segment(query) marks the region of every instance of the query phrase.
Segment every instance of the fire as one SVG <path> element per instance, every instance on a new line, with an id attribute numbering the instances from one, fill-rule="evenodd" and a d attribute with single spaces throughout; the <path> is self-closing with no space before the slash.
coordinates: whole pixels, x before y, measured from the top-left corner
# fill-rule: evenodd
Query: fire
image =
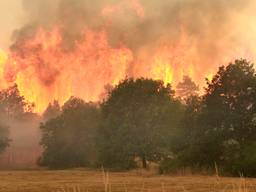
<path id="1" fill-rule="evenodd" d="M 100 97 L 106 84 L 114 86 L 127 76 L 127 71 L 132 63 L 135 69 L 131 75 L 135 77 L 146 77 L 164 81 L 165 85 L 170 84 L 175 84 L 182 79 L 183 75 L 188 74 L 193 78 L 196 73 L 196 65 L 190 61 L 194 56 L 193 48 L 188 49 L 183 36 L 171 45 L 161 44 L 161 43 L 152 50 L 144 49 L 135 56 L 134 52 L 120 42 L 119 46 L 114 48 L 109 44 L 107 31 L 103 30 L 94 31 L 86 27 L 81 34 L 81 38 L 75 42 L 72 49 L 65 48 L 62 34 L 61 27 L 56 27 L 50 30 L 39 28 L 36 34 L 32 37 L 23 41 L 19 42 L 9 55 L 2 53 L 0 59 L 0 65 L 2 62 L 1 72 L 7 82 L 12 83 L 16 83 L 22 95 L 29 101 L 35 103 L 36 107 L 36 112 L 43 112 L 47 105 L 54 100 L 58 100 L 62 104 L 72 96 L 76 96 L 84 99 L 88 101 L 97 101 Z"/>
<path id="2" fill-rule="evenodd" d="M 1 83 L 0 85 L 0 89 L 2 89 L 6 87 L 6 83 L 4 77 L 4 66 L 8 58 L 8 54 L 3 50 L 0 49 L 0 79 Z"/>
<path id="3" fill-rule="evenodd" d="M 175 63 L 170 63 L 172 62 L 170 56 L 170 54 L 166 54 L 163 52 L 159 52 L 161 53 L 158 53 L 154 56 L 152 66 L 151 73 L 154 79 L 159 80 L 163 80 L 165 84 L 171 84 L 173 81 L 174 72 L 173 65 Z"/>
<path id="4" fill-rule="evenodd" d="M 0 50 L 0 65 L 1 65 L 6 62 L 6 61 L 8 57 L 6 53 L 2 50 Z M 0 69 L 1 69 L 1 68 L 0 67 Z"/>
<path id="5" fill-rule="evenodd" d="M 70 97 L 74 95 L 92 101 L 96 101 L 104 89 L 105 84 L 115 85 L 124 78 L 126 73 L 126 68 L 133 58 L 132 52 L 128 49 L 121 46 L 118 48 L 111 48 L 107 40 L 105 31 L 96 32 L 86 29 L 83 33 L 83 38 L 75 44 L 74 50 L 64 50 L 61 45 L 63 42 L 59 28 L 56 28 L 49 32 L 39 29 L 36 35 L 31 39 L 22 43 L 19 48 L 19 51 L 13 51 L 5 65 L 4 73 L 6 80 L 15 82 L 18 86 L 22 95 L 30 101 L 35 103 L 37 112 L 42 112 L 50 102 L 56 99 L 62 104 Z"/>
<path id="6" fill-rule="evenodd" d="M 37 112 L 43 112 L 50 101 L 57 100 L 62 104 L 72 96 L 76 96 L 89 101 L 98 101 L 104 90 L 105 85 L 116 85 L 123 79 L 127 77 L 144 77 L 164 81 L 165 85 L 170 83 L 174 87 L 186 74 L 202 87 L 205 85 L 205 78 L 212 79 L 213 75 L 219 64 L 225 64 L 240 56 L 255 55 L 254 46 L 251 35 L 243 36 L 245 28 L 247 33 L 251 32 L 245 27 L 240 27 L 237 33 L 237 19 L 242 24 L 247 17 L 239 17 L 235 14 L 226 25 L 218 25 L 219 20 L 215 18 L 217 12 L 213 8 L 219 8 L 215 6 L 204 6 L 207 4 L 195 4 L 194 8 L 192 4 L 184 2 L 187 6 L 175 6 L 175 2 L 164 3 L 136 0 L 124 0 L 109 2 L 103 1 L 93 4 L 91 10 L 87 10 L 89 6 L 80 7 L 84 1 L 77 0 L 78 4 L 62 4 L 61 10 L 56 10 L 56 18 L 51 18 L 51 22 L 36 18 L 39 24 L 31 31 L 22 28 L 21 35 L 15 42 L 8 52 L 0 51 L 0 79 L 2 83 L 0 88 L 16 83 L 22 95 L 28 100 L 35 103 Z M 201 23 L 201 11 L 206 9 L 205 18 Z M 228 32 L 233 27 L 232 33 L 223 38 L 223 31 Z M 195 26 L 191 19 L 191 15 L 195 15 L 197 20 Z M 247 44 L 249 50 L 243 49 L 245 36 Z M 177 13 L 168 10 L 177 10 Z M 209 26 L 211 21 L 214 26 Z M 214 5 L 214 1 L 209 2 Z M 62 16 L 67 16 L 67 20 Z M 197 12 L 200 14 L 198 18 Z"/>
<path id="7" fill-rule="evenodd" d="M 173 70 L 170 64 L 168 61 L 164 61 L 160 58 L 155 58 L 155 62 L 154 60 L 155 65 L 152 71 L 152 76 L 153 74 L 154 79 L 159 80 L 163 80 L 165 84 L 165 85 L 170 84 L 173 82 Z"/>

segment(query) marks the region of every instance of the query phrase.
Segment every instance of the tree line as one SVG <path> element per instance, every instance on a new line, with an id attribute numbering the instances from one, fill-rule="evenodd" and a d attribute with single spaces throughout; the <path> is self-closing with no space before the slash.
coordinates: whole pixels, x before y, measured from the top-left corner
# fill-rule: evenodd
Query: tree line
<path id="1" fill-rule="evenodd" d="M 214 169 L 216 164 L 224 174 L 239 176 L 256 176 L 256 74 L 253 64 L 241 58 L 226 66 L 221 66 L 211 80 L 206 80 L 206 86 L 203 94 L 199 94 L 199 88 L 189 77 L 185 76 L 175 89 L 170 85 L 166 85 L 162 82 L 144 78 L 124 80 L 114 87 L 108 88 L 103 100 L 98 103 L 88 103 L 79 98 L 71 97 L 62 107 L 56 101 L 49 105 L 43 115 L 43 121 L 40 126 L 42 134 L 41 143 L 43 150 L 42 155 L 38 162 L 41 166 L 45 166 L 54 169 L 81 167 L 102 167 L 117 170 L 126 170 L 138 167 L 138 158 L 144 168 L 148 167 L 149 162 L 159 163 L 159 171 L 163 173 L 174 172 L 187 167 L 195 170 L 206 169 Z M 18 116 L 24 118 L 31 116 L 31 109 L 34 104 L 27 103 L 17 92 L 16 97 L 20 98 L 22 112 Z M 9 141 L 4 125 L 0 132 L 0 148 L 3 149 L 7 146 Z M 9 114 L 11 110 L 3 108 L 6 99 L 3 95 L 5 90 L 0 93 L 0 110 L 4 109 L 3 114 Z"/>

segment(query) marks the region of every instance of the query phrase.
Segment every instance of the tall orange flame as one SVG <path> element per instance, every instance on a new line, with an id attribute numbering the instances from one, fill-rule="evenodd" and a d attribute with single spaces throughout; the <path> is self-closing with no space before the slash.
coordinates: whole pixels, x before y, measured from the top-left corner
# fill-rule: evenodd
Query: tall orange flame
<path id="1" fill-rule="evenodd" d="M 74 95 L 92 101 L 96 101 L 103 90 L 106 84 L 115 85 L 125 77 L 127 65 L 132 61 L 133 57 L 132 52 L 128 49 L 122 46 L 114 49 L 109 46 L 105 31 L 95 32 L 89 30 L 85 30 L 83 39 L 76 43 L 74 50 L 70 51 L 62 49 L 62 38 L 59 29 L 57 28 L 49 32 L 39 29 L 35 37 L 25 42 L 22 46 L 22 54 L 14 52 L 9 56 L 8 61 L 4 67 L 4 73 L 6 80 L 15 82 L 18 86 L 21 92 L 28 100 L 36 103 L 36 110 L 39 112 L 43 111 L 50 101 L 56 99 L 62 103 L 66 101 L 69 97 Z"/>
<path id="2" fill-rule="evenodd" d="M 180 40 L 173 44 L 176 46 L 159 45 L 152 55 L 148 54 L 147 49 L 138 54 L 139 59 L 135 59 L 133 51 L 121 44 L 118 48 L 112 48 L 109 44 L 107 34 L 104 30 L 98 31 L 93 31 L 89 29 L 85 29 L 81 39 L 75 43 L 75 47 L 70 50 L 62 48 L 63 40 L 60 28 L 56 26 L 53 30 L 47 31 L 41 28 L 37 32 L 34 37 L 21 43 L 18 51 L 14 49 L 8 56 L 2 52 L 0 56 L 1 73 L 7 82 L 16 83 L 21 93 L 28 101 L 36 103 L 36 112 L 42 112 L 51 101 L 58 100 L 62 105 L 70 96 L 75 96 L 80 97 L 88 101 L 97 101 L 104 90 L 105 84 L 115 85 L 127 76 L 127 71 L 132 62 L 136 66 L 132 76 L 137 77 L 143 76 L 159 80 L 163 80 L 165 84 L 178 82 L 185 73 L 194 78 L 196 65 L 187 63 L 194 55 L 193 51 L 186 48 Z"/>
<path id="3" fill-rule="evenodd" d="M 78 34 L 79 38 L 73 41 L 71 46 L 66 44 L 66 37 L 63 33 L 63 26 L 59 23 L 50 27 L 40 27 L 34 31 L 32 35 L 16 42 L 15 46 L 7 53 L 0 51 L 0 79 L 2 83 L 0 89 L 12 83 L 16 83 L 21 93 L 28 101 L 36 103 L 36 112 L 42 112 L 51 101 L 57 100 L 62 104 L 71 96 L 81 97 L 87 101 L 97 101 L 104 90 L 105 85 L 116 85 L 118 82 L 127 77 L 144 77 L 163 80 L 165 84 L 170 83 L 174 85 L 182 79 L 183 75 L 188 75 L 194 79 L 198 84 L 203 85 L 205 77 L 211 79 L 217 66 L 216 63 L 223 64 L 217 62 L 228 62 L 235 58 L 237 54 L 233 52 L 229 52 L 219 60 L 207 50 L 203 50 L 204 45 L 200 46 L 198 40 L 198 36 L 191 35 L 181 23 L 177 28 L 178 33 L 173 34 L 169 37 L 168 31 L 157 33 L 157 38 L 151 38 L 155 41 L 149 41 L 135 48 L 132 46 L 134 42 L 129 42 L 128 34 L 124 31 L 118 38 L 118 42 L 110 36 L 112 24 L 112 20 L 119 16 L 126 17 L 128 22 L 136 17 L 137 19 L 135 23 L 139 25 L 143 20 L 147 19 L 147 12 L 142 5 L 139 0 L 123 0 L 119 3 L 103 6 L 97 16 L 101 18 L 103 23 L 97 27 L 86 25 Z M 228 50 L 230 45 L 222 44 L 216 41 L 216 48 L 224 49 Z M 205 36 L 203 43 L 211 48 L 211 45 Z M 133 17 L 127 17 L 130 10 Z M 131 28 L 136 36 L 136 28 Z M 242 51 L 236 49 L 236 53 L 241 53 Z M 140 41 L 134 38 L 136 43 L 140 43 Z M 155 37 L 154 31 L 150 36 Z M 123 21 L 117 19 L 117 23 Z M 185 14 L 184 17 L 190 16 Z M 113 26 L 113 30 L 117 29 Z M 173 31 L 172 27 L 169 31 Z"/>

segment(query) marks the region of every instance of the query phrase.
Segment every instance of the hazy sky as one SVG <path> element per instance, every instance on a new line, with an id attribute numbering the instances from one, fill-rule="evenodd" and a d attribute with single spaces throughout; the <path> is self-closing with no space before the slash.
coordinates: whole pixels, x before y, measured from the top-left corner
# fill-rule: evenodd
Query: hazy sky
<path id="1" fill-rule="evenodd" d="M 13 30 L 14 30 L 20 27 L 23 22 L 22 23 L 23 17 L 22 19 L 23 15 L 22 10 L 23 12 L 22 5 L 22 0 L 0 0 L 0 23 L 1 27 L 0 32 L 0 48 L 4 49 L 8 48 L 9 45 L 11 41 L 11 37 Z"/>

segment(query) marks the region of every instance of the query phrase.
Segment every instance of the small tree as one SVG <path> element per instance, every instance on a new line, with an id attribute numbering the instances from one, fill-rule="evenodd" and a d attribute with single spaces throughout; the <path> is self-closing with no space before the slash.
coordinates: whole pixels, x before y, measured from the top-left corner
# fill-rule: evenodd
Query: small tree
<path id="1" fill-rule="evenodd" d="M 243 170 L 248 170 L 245 164 L 243 166 L 238 162 L 256 162 L 251 158 L 245 154 L 253 149 L 247 147 L 253 144 L 256 137 L 256 131 L 254 121 L 256 109 L 256 82 L 255 71 L 253 65 L 245 60 L 237 60 L 233 63 L 230 63 L 227 67 L 222 66 L 212 80 L 207 82 L 206 94 L 203 97 L 200 111 L 196 118 L 196 127 L 188 115 L 184 122 L 191 121 L 184 127 L 194 127 L 193 135 L 190 145 L 183 154 L 187 154 L 187 159 L 191 159 L 191 165 L 196 165 L 209 167 L 214 165 L 216 163 L 227 171 L 234 174 L 235 173 L 238 175 Z M 246 175 L 246 171 L 242 174 Z M 250 175 L 252 174 L 250 170 Z"/>
<path id="2" fill-rule="evenodd" d="M 198 95 L 199 90 L 199 86 L 195 84 L 189 76 L 183 76 L 183 81 L 179 83 L 178 84 L 176 87 L 176 92 L 177 96 L 178 96 L 183 99 L 190 98 L 188 97 Z"/>
<path id="3" fill-rule="evenodd" d="M 5 148 L 9 146 L 9 141 L 10 143 L 9 137 L 8 139 L 9 135 L 8 128 L 5 126 L 1 124 L 0 127 L 0 153 L 2 153 L 5 149 Z"/>
<path id="4" fill-rule="evenodd" d="M 94 138 L 95 132 L 97 128 L 99 120 L 99 111 L 96 105 L 89 103 L 85 103 L 83 100 L 72 97 L 69 101 L 66 102 L 62 108 L 62 113 L 58 117 L 49 120 L 42 124 L 40 127 L 42 131 L 42 137 L 41 144 L 44 150 L 42 156 L 40 160 L 40 164 L 52 168 L 61 168 L 84 167 L 92 165 L 92 161 L 95 156 L 94 145 Z"/>
<path id="5" fill-rule="evenodd" d="M 13 119 L 17 120 L 21 120 L 25 118 L 28 114 L 32 114 L 34 106 L 34 104 L 32 103 L 27 102 L 23 96 L 21 96 L 19 91 L 17 85 L 15 85 L 1 91 L 0 92 L 0 116 L 4 121 L 9 120 L 13 120 Z"/>

